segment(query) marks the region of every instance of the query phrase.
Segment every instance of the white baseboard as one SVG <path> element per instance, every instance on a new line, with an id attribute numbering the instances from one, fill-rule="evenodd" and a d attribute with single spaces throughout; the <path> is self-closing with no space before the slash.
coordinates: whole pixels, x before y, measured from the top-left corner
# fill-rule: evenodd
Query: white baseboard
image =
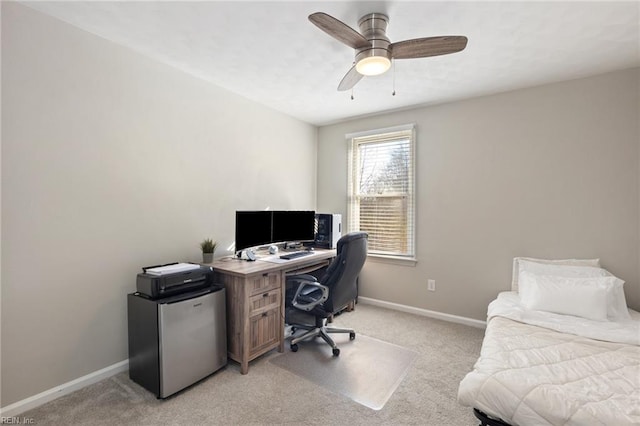
<path id="1" fill-rule="evenodd" d="M 122 361 L 61 385 L 55 387 L 7 406 L 0 408 L 0 417 L 13 417 L 65 395 L 97 382 L 114 375 L 128 370 L 128 359 Z"/>
<path id="2" fill-rule="evenodd" d="M 410 306 L 375 299 L 366 297 L 358 296 L 358 302 L 371 305 L 414 314 L 433 318 L 437 319 L 461 324 L 484 329 L 486 328 L 486 321 L 482 321 L 465 317 L 438 312 Z"/>

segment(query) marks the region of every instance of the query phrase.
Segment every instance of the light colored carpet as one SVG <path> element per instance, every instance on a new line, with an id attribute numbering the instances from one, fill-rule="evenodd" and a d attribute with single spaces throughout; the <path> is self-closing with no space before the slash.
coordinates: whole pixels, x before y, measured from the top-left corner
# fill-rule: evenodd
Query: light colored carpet
<path id="1" fill-rule="evenodd" d="M 362 304 L 358 304 L 353 312 L 345 313 L 335 318 L 334 326 L 353 327 L 358 334 L 369 336 L 407 348 L 419 354 L 405 378 L 381 410 L 373 410 L 315 384 L 272 364 L 269 359 L 281 355 L 276 350 L 251 362 L 248 375 L 240 375 L 238 364 L 231 362 L 227 367 L 175 396 L 163 401 L 158 400 L 151 393 L 129 380 L 127 372 L 116 375 L 20 415 L 31 418 L 38 424 L 93 425 L 182 425 L 186 424 L 205 425 L 307 424 L 312 425 L 437 425 L 474 426 L 478 424 L 470 409 L 457 404 L 456 398 L 459 381 L 470 371 L 479 354 L 484 330 Z"/>
<path id="2" fill-rule="evenodd" d="M 284 353 L 270 359 L 271 363 L 334 392 L 346 396 L 359 403 L 374 410 L 380 411 L 401 382 L 418 354 L 400 346 L 356 333 L 356 339 L 350 342 L 348 334 L 333 334 L 331 335 L 341 352 L 337 358 L 332 355 L 331 347 L 319 338 L 299 343 L 299 351 L 295 353 L 287 349 Z"/>

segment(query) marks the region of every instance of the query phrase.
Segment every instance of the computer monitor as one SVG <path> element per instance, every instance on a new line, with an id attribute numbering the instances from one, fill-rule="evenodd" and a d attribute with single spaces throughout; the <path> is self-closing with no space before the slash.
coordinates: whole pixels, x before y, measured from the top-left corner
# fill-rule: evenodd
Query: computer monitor
<path id="1" fill-rule="evenodd" d="M 256 246 L 268 244 L 272 242 L 272 211 L 236 211 L 235 234 L 235 247 L 236 251 Z"/>
<path id="2" fill-rule="evenodd" d="M 273 211 L 272 234 L 272 242 L 299 242 L 314 241 L 315 237 L 315 211 Z"/>

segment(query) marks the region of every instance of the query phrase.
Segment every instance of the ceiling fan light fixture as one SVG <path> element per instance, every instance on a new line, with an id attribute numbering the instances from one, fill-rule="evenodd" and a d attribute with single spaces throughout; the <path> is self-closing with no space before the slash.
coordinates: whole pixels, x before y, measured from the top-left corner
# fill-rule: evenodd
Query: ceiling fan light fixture
<path id="1" fill-rule="evenodd" d="M 386 34 L 389 21 L 389 17 L 381 13 L 370 13 L 361 17 L 358 22 L 359 32 L 337 19 L 323 12 L 317 12 L 309 15 L 309 20 L 320 29 L 332 37 L 355 50 L 355 65 L 350 68 L 338 85 L 338 91 L 349 90 L 365 76 L 375 76 L 385 73 L 391 66 L 391 60 L 422 58 L 450 54 L 464 50 L 467 44 L 467 36 L 436 36 L 405 40 L 392 43 Z"/>
<path id="2" fill-rule="evenodd" d="M 357 72 L 363 75 L 368 76 L 373 76 L 382 74 L 387 71 L 391 67 L 391 63 L 390 59 L 384 56 L 370 56 L 362 59 L 357 62 L 356 67 Z"/>

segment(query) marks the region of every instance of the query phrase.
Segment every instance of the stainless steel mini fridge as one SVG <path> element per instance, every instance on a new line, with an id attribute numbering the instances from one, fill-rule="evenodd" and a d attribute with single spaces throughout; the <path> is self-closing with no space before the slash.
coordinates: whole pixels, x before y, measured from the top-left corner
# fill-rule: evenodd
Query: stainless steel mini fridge
<path id="1" fill-rule="evenodd" d="M 129 375 L 131 379 L 155 394 L 159 398 L 165 398 L 189 386 L 211 374 L 227 364 L 225 289 L 220 286 L 213 286 L 206 289 L 155 300 L 143 296 L 138 293 L 128 294 L 129 364 Z"/>

